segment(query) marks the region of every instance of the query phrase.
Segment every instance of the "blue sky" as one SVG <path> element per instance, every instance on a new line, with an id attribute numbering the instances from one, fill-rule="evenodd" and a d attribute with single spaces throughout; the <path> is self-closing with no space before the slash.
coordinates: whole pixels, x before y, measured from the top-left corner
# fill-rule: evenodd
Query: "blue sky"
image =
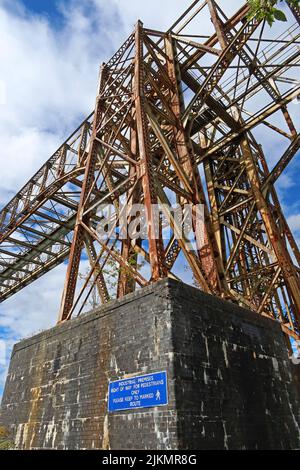
<path id="1" fill-rule="evenodd" d="M 133 29 L 135 23 L 139 17 L 150 27 L 166 29 L 191 2 L 187 0 L 154 0 L 148 3 L 137 0 L 84 0 L 0 0 L 0 129 L 1 155 L 0 208 L 5 204 L 49 157 L 69 134 L 93 108 L 100 64 L 108 59 Z M 56 319 L 66 266 L 62 265 L 0 306 L 0 340 L 4 339 L 7 345 L 6 364 L 0 363 L 0 397 L 2 392 L 9 355 L 14 342 L 53 325 Z M 296 235 L 300 240 L 300 201 L 298 177 L 300 166 L 300 159 L 295 159 L 286 172 L 277 187 L 286 214 Z M 282 150 L 272 136 L 267 143 L 268 160 L 275 162 Z M 243 4 L 243 0 L 220 0 L 230 14 Z M 203 22 L 203 33 L 208 25 Z"/>
<path id="2" fill-rule="evenodd" d="M 22 0 L 22 2 L 24 6 L 28 11 L 45 16 L 52 21 L 52 19 L 55 23 L 61 16 L 57 7 L 57 1 L 55 0 Z"/>

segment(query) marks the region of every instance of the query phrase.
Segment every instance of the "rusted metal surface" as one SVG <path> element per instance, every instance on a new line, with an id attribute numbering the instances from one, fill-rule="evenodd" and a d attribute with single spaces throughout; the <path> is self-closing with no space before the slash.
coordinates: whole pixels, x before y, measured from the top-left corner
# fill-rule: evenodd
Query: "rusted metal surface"
<path id="1" fill-rule="evenodd" d="M 112 58 L 103 66 L 95 110 L 7 206 L 0 212 L 0 301 L 4 300 L 69 257 L 69 261 L 59 320 L 66 321 L 77 311 L 81 312 L 91 290 L 97 289 L 101 302 L 105 303 L 115 296 L 120 298 L 138 288 L 164 277 L 183 278 L 186 266 L 201 290 L 233 301 L 279 321 L 284 331 L 295 338 L 299 338 L 300 304 L 300 257 L 298 247 L 282 211 L 274 185 L 299 151 L 299 131 L 292 107 L 300 92 L 297 72 L 299 65 L 299 10 L 291 6 L 287 24 L 282 24 L 278 37 L 274 37 L 263 22 L 248 18 L 249 6 L 245 5 L 229 19 L 215 0 L 193 2 L 167 32 L 146 29 L 139 21 L 134 31 Z M 130 210 L 136 202 L 143 204 L 148 212 L 147 240 L 134 240 L 114 234 L 103 241 L 95 229 L 100 218 L 97 207 L 112 205 L 111 217 L 119 228 L 123 217 L 129 223 L 135 220 Z M 180 227 L 171 212 L 171 205 L 175 200 L 179 205 L 203 203 L 205 223 L 203 248 L 190 250 L 186 239 L 176 237 Z M 269 152 L 258 142 L 257 131 L 261 128 L 280 136 L 283 151 L 272 169 L 268 167 Z M 167 240 L 162 235 L 164 228 L 161 222 L 156 236 L 152 205 L 162 203 L 170 234 Z M 76 296 L 80 264 L 83 258 L 90 260 L 91 272 Z M 211 22 L 211 35 L 201 37 L 201 21 Z M 115 286 L 111 289 L 108 272 L 112 270 L 118 272 Z M 127 199 L 127 207 L 123 207 L 119 199 Z"/>

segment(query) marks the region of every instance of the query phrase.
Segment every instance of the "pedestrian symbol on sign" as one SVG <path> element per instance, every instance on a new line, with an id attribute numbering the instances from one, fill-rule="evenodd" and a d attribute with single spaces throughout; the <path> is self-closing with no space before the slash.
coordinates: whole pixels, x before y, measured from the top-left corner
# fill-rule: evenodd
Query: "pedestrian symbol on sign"
<path id="1" fill-rule="evenodd" d="M 157 390 L 156 397 L 156 401 L 160 401 L 161 395 L 159 390 Z"/>

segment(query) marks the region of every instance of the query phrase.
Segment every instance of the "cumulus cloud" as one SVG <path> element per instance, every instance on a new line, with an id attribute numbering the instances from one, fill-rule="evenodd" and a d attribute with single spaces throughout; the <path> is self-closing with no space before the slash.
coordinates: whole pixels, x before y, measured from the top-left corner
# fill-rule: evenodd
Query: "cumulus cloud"
<path id="1" fill-rule="evenodd" d="M 44 130 L 37 127 L 28 127 L 24 126 L 9 133 L 5 133 L 0 130 L 0 140 L 2 149 L 1 164 L 1 176 L 0 199 L 2 203 L 6 200 L 14 196 L 16 192 L 20 189 L 20 186 L 33 176 L 33 172 L 40 167 L 42 162 L 46 160 L 51 154 L 57 145 L 57 133 Z"/>
<path id="2" fill-rule="evenodd" d="M 300 235 L 300 214 L 295 214 L 297 215 L 293 215 L 288 218 L 288 222 L 290 226 L 291 229 L 296 232 L 299 232 Z"/>
<path id="3" fill-rule="evenodd" d="M 1 308 L 0 319 L 2 327 L 7 329 L 13 331 L 16 337 L 23 338 L 27 336 L 53 326 L 58 316 L 60 297 L 57 292 L 61 291 L 66 270 L 66 266 L 62 264 L 46 276 L 41 278 L 31 285 L 30 289 L 26 289 L 16 294 L 5 302 L 5 307 Z"/>

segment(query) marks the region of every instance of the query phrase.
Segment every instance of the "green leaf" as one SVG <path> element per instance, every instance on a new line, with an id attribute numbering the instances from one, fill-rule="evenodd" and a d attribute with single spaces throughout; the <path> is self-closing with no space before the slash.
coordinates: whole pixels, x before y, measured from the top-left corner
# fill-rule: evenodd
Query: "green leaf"
<path id="1" fill-rule="evenodd" d="M 287 19 L 285 13 L 283 11 L 276 9 L 274 11 L 274 16 L 277 20 L 285 22 L 286 20 L 287 22 Z"/>
<path id="2" fill-rule="evenodd" d="M 266 14 L 266 19 L 270 27 L 272 26 L 275 20 L 275 16 L 274 16 L 273 12 L 270 12 Z"/>

